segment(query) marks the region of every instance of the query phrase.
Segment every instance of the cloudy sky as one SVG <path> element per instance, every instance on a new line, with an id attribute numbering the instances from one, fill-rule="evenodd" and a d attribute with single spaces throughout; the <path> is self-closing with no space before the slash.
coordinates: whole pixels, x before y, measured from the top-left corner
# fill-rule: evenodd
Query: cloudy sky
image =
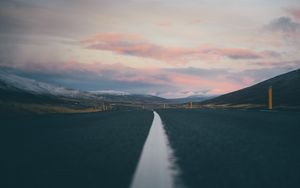
<path id="1" fill-rule="evenodd" d="M 136 93 L 152 94 L 168 98 L 202 94 L 209 95 L 221 94 L 243 88 L 279 74 L 300 68 L 300 0 L 274 0 L 270 1 L 258 0 L 107 0 L 0 0 L 0 68 L 18 74 L 39 80 L 85 90 L 115 90 Z"/>

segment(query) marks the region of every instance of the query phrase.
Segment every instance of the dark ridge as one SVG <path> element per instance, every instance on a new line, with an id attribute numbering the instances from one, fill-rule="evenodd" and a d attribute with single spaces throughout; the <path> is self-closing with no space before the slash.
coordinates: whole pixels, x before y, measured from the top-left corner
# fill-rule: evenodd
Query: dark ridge
<path id="1" fill-rule="evenodd" d="M 269 86 L 272 86 L 273 92 L 273 102 L 274 106 L 286 106 L 293 107 L 300 106 L 300 69 L 295 70 L 275 77 L 243 89 L 226 94 L 203 102 L 200 104 L 230 104 L 234 105 L 243 104 L 256 104 L 267 105 L 268 94 L 268 90 Z"/>

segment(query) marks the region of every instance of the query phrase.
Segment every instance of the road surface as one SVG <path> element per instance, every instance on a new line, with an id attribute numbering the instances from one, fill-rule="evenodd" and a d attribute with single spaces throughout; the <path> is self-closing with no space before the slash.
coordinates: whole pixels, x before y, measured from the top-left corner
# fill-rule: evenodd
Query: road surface
<path id="1" fill-rule="evenodd" d="M 201 110 L 195 109 L 189 110 L 185 109 L 179 110 L 157 110 L 164 123 L 169 140 L 174 152 L 178 165 L 181 170 L 182 179 L 186 187 L 193 188 L 205 187 L 214 188 L 230 187 L 231 188 L 261 188 L 270 187 L 274 188 L 295 187 L 300 187 L 300 113 L 290 112 L 275 112 L 248 110 Z"/>
<path id="2" fill-rule="evenodd" d="M 137 167 L 131 187 L 132 188 L 173 188 L 175 183 L 175 175 L 177 174 L 175 165 L 172 163 L 172 159 L 174 159 L 173 152 L 169 146 L 169 142 L 164 130 L 162 122 L 159 116 L 155 111 L 154 116 L 153 122 L 148 136 L 144 146 L 142 154 Z"/>

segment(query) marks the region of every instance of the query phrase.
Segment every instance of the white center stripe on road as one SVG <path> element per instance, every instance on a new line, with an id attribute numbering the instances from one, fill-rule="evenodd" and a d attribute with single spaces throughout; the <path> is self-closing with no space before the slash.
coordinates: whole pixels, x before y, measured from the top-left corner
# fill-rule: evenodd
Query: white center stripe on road
<path id="1" fill-rule="evenodd" d="M 173 188 L 175 184 L 174 178 L 177 174 L 176 169 L 172 161 L 174 159 L 172 150 L 169 146 L 169 143 L 167 137 L 163 128 L 162 122 L 159 115 L 154 111 L 154 119 L 151 127 L 146 141 L 136 170 L 134 176 L 131 186 L 131 188 Z"/>

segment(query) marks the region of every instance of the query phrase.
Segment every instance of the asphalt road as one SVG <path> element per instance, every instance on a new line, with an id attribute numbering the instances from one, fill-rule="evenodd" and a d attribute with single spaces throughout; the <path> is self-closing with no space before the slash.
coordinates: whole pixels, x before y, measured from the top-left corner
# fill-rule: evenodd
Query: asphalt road
<path id="1" fill-rule="evenodd" d="M 110 188 L 129 187 L 153 119 L 153 113 L 150 111 L 122 111 L 117 111 L 85 114 L 65 115 L 13 115 L 5 116 L 1 115 L 0 136 L 0 188 L 14 187 L 19 188 L 25 187 L 36 188 L 46 188 L 50 187 L 57 188 L 77 187 L 84 188 L 97 187 Z"/>
<path id="2" fill-rule="evenodd" d="M 0 131 L 0 172 L 1 176 L 0 187 L 41 187 L 129 187 L 153 120 L 153 113 L 149 111 L 122 111 L 70 115 L 43 115 L 39 116 L 27 115 L 0 115 L 1 120 Z M 165 130 L 176 159 L 176 165 L 179 169 L 181 182 L 188 188 L 205 187 L 210 188 L 219 187 L 242 188 L 265 187 L 300 187 L 300 114 L 292 112 L 279 112 L 228 110 L 184 110 L 167 110 L 157 110 L 163 122 Z"/>
<path id="3" fill-rule="evenodd" d="M 176 168 L 170 159 L 173 158 L 172 151 L 169 146 L 169 142 L 164 130 L 162 122 L 159 116 L 156 112 L 152 112 L 154 113 L 154 118 L 146 141 L 134 176 L 131 186 L 131 188 L 173 188 L 175 183 L 174 176 L 176 173 Z"/>
<path id="4" fill-rule="evenodd" d="M 186 110 L 159 110 L 157 111 L 165 125 L 166 131 L 178 165 L 181 170 L 181 174 L 183 182 L 188 188 L 218 188 L 227 187 L 234 188 L 283 187 L 300 187 L 300 113 L 288 112 L 249 111 L 235 110 L 196 110 L 198 109 Z"/>

